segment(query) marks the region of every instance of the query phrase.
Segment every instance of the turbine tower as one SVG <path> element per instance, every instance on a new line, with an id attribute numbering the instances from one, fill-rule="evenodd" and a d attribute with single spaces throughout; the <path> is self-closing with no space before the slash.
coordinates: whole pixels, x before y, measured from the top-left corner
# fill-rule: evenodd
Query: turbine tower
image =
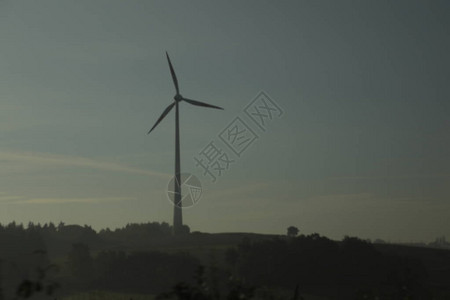
<path id="1" fill-rule="evenodd" d="M 175 162 L 174 201 L 173 230 L 174 234 L 180 233 L 182 226 L 182 207 L 181 198 L 180 165 L 180 149 L 179 126 L 179 102 L 184 101 L 188 103 L 193 105 L 212 108 L 219 109 L 223 109 L 223 108 L 198 101 L 186 98 L 181 95 L 179 91 L 179 87 L 177 78 L 173 67 L 168 54 L 166 51 L 166 55 L 168 62 L 172 78 L 175 86 L 176 94 L 173 99 L 174 100 L 163 112 L 154 125 L 147 134 L 150 134 L 153 130 L 172 109 L 175 105 Z"/>

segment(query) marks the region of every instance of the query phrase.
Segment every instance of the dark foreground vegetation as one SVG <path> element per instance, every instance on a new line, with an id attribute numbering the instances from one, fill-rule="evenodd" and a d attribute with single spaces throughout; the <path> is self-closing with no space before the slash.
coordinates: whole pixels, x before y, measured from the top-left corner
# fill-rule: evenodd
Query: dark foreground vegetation
<path id="1" fill-rule="evenodd" d="M 20 299 L 24 298 L 63 299 L 69 295 L 92 291 L 105 291 L 127 294 L 145 294 L 158 295 L 159 299 L 294 299 L 450 299 L 450 250 L 384 244 L 374 244 L 351 236 L 337 242 L 317 234 L 297 236 L 297 232 L 288 231 L 288 236 L 265 235 L 245 233 L 211 234 L 196 232 L 190 234 L 187 226 L 185 235 L 171 236 L 171 226 L 165 223 L 130 224 L 120 229 L 96 232 L 88 226 L 46 224 L 42 226 L 31 223 L 26 227 L 12 223 L 6 226 L 0 226 L 1 288 L 1 299 Z"/>

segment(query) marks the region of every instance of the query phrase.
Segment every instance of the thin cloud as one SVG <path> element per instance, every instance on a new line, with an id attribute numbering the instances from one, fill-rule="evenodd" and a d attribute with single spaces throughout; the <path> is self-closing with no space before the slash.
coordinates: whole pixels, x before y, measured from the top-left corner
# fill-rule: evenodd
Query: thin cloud
<path id="1" fill-rule="evenodd" d="M 155 176 L 163 179 L 167 179 L 171 177 L 169 174 L 141 169 L 123 164 L 119 163 L 74 156 L 41 153 L 27 152 L 20 152 L 0 151 L 0 160 L 8 162 L 20 162 L 30 164 L 37 166 L 67 166 L 83 168 L 89 168 L 107 171 L 123 172 L 147 176 Z"/>
<path id="2" fill-rule="evenodd" d="M 345 201 L 366 201 L 373 200 L 374 198 L 373 194 L 367 193 L 351 193 L 347 194 L 339 194 L 319 195 L 308 198 L 310 199 L 307 200 L 315 202 L 322 201 L 334 201 L 338 202 Z"/>
<path id="3" fill-rule="evenodd" d="M 101 203 L 108 202 L 127 201 L 131 201 L 136 200 L 136 198 L 128 197 L 92 197 L 90 198 L 36 198 L 14 201 L 14 204 L 56 204 L 79 203 Z"/>
<path id="4" fill-rule="evenodd" d="M 399 180 L 420 179 L 425 178 L 429 179 L 433 178 L 437 179 L 444 178 L 450 178 L 450 174 L 446 173 L 436 173 L 434 174 L 409 174 L 391 175 L 369 176 L 349 176 L 331 177 L 328 179 L 335 180 L 388 180 L 386 179 L 395 180 Z"/>
<path id="5" fill-rule="evenodd" d="M 216 198 L 222 198 L 235 197 L 238 195 L 242 196 L 242 194 L 246 194 L 246 195 L 250 194 L 254 194 L 258 195 L 261 194 L 261 191 L 266 191 L 273 185 L 269 182 L 265 183 L 266 182 L 261 182 L 257 183 L 250 183 L 242 184 L 238 186 L 225 189 L 221 189 L 214 192 L 213 197 Z"/>
<path id="6" fill-rule="evenodd" d="M 19 200 L 19 201 L 25 198 L 20 196 L 15 196 L 7 195 L 3 193 L 1 193 L 0 196 L 0 203 L 4 203 L 13 202 Z"/>

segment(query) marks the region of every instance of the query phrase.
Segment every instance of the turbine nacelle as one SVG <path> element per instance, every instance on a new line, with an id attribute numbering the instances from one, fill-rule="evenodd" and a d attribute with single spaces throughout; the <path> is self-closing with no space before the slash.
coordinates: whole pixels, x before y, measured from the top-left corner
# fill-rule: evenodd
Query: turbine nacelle
<path id="1" fill-rule="evenodd" d="M 183 101 L 183 98 L 181 94 L 176 94 L 174 97 L 174 99 L 175 101 L 180 102 L 182 99 Z"/>

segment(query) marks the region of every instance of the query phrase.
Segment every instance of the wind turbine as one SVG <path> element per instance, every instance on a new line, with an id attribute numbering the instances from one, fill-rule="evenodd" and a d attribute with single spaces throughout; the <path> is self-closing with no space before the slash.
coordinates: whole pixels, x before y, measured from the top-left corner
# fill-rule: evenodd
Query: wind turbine
<path id="1" fill-rule="evenodd" d="M 179 91 L 179 87 L 177 78 L 173 67 L 168 54 L 166 50 L 166 55 L 168 62 L 172 78 L 175 86 L 176 94 L 173 99 L 174 100 L 163 112 L 154 125 L 147 134 L 150 134 L 153 130 L 164 118 L 175 106 L 175 174 L 174 189 L 175 193 L 174 198 L 174 204 L 173 227 L 174 235 L 180 232 L 182 225 L 182 208 L 181 197 L 180 174 L 180 149 L 179 126 L 179 102 L 184 101 L 188 103 L 193 105 L 212 108 L 219 109 L 224 109 L 217 106 L 194 100 L 186 98 L 181 95 Z"/>

